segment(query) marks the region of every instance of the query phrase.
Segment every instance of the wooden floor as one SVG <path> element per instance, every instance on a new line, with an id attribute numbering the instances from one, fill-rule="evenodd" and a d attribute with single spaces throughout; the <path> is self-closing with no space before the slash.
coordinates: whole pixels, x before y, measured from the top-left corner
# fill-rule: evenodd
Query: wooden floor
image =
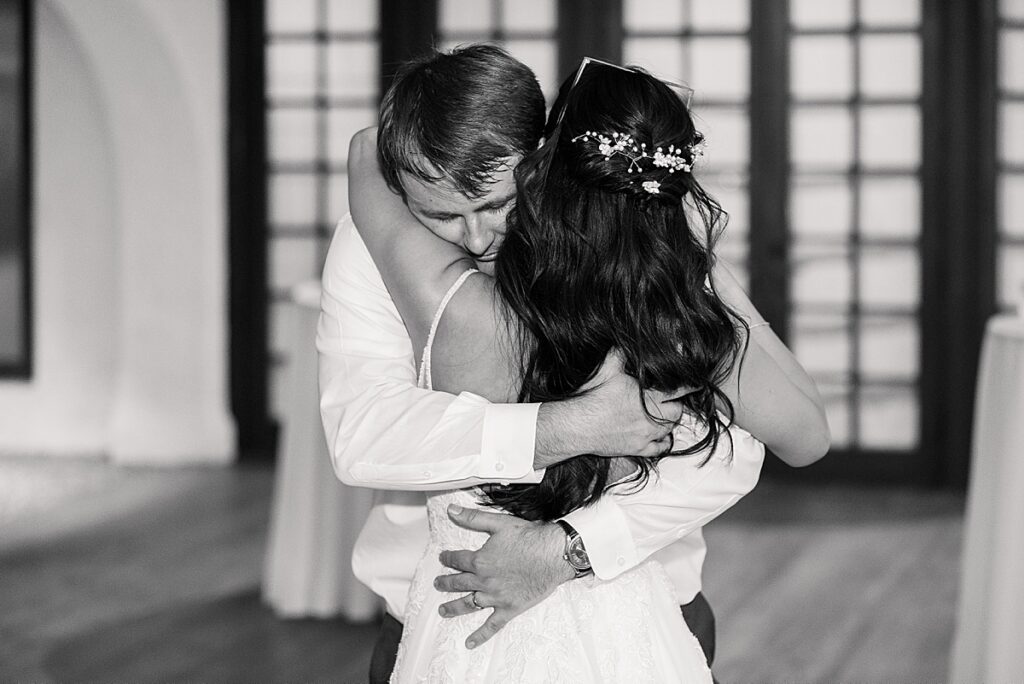
<path id="1" fill-rule="evenodd" d="M 117 468 L 90 462 L 58 463 L 0 459 L 0 682 L 363 682 L 376 626 L 330 621 L 280 621 L 260 602 L 258 586 L 273 474 L 268 468 L 158 470 Z M 964 497 L 940 492 L 822 488 L 766 482 L 706 531 L 710 549 L 705 571 L 705 589 L 720 622 L 715 673 L 721 682 L 944 682 L 954 621 Z"/>

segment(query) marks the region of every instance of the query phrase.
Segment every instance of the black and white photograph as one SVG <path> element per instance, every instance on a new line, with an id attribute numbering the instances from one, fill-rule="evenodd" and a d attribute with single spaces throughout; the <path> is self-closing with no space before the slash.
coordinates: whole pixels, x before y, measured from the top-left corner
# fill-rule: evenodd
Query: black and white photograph
<path id="1" fill-rule="evenodd" d="M 724 684 L 1024 684 L 1024 120 L 1024 0 L 0 0 L 0 683 Z"/>

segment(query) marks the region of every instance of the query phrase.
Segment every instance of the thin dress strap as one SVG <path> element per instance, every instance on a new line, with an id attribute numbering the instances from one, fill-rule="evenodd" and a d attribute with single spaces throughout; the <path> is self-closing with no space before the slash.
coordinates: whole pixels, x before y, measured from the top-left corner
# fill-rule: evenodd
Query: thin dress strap
<path id="1" fill-rule="evenodd" d="M 432 321 L 427 340 L 422 355 L 417 384 L 420 388 L 432 389 L 431 368 L 431 351 L 437 328 L 445 310 L 452 298 L 470 275 L 480 272 L 476 269 L 471 268 L 464 271 L 448 290 L 440 303 Z"/>

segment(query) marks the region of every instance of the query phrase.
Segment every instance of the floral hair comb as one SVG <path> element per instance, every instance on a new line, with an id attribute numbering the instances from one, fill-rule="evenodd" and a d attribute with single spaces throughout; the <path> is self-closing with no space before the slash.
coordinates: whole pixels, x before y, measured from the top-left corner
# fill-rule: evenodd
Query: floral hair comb
<path id="1" fill-rule="evenodd" d="M 650 159 L 650 167 L 667 169 L 670 174 L 677 171 L 691 172 L 696 160 L 704 155 L 705 141 L 698 132 L 695 142 L 683 147 L 671 145 L 666 149 L 660 146 L 649 152 L 646 143 L 637 144 L 633 136 L 617 132 L 607 133 L 588 131 L 571 139 L 573 143 L 586 143 L 595 142 L 598 146 L 598 152 L 603 155 L 606 161 L 617 155 L 622 156 L 629 160 L 628 172 L 638 173 L 644 170 L 642 164 Z M 660 190 L 660 183 L 654 180 L 642 182 L 642 189 L 651 194 L 658 194 Z"/>

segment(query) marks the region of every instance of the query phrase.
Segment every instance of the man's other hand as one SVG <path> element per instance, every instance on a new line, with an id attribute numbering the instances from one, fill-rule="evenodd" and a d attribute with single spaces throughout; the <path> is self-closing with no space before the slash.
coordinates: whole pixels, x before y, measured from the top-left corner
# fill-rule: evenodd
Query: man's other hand
<path id="1" fill-rule="evenodd" d="M 682 403 L 676 400 L 687 392 L 683 389 L 671 394 L 650 390 L 642 393 L 636 380 L 624 372 L 620 354 L 614 350 L 608 356 L 595 377 L 585 386 L 582 394 L 567 400 L 542 404 L 539 413 L 534 465 L 539 469 L 581 454 L 593 454 L 606 457 L 629 455 L 649 457 L 664 454 L 672 448 L 671 432 L 683 413 Z"/>
<path id="2" fill-rule="evenodd" d="M 441 564 L 458 572 L 437 577 L 433 585 L 440 591 L 466 594 L 440 606 L 439 612 L 444 617 L 452 617 L 477 611 L 481 608 L 494 610 L 481 627 L 467 638 L 466 648 L 474 648 L 490 639 L 511 620 L 550 595 L 561 583 L 574 577 L 574 572 L 562 557 L 565 535 L 559 526 L 551 523 L 533 523 L 509 515 L 450 506 L 447 513 L 452 521 L 464 528 L 488 533 L 490 537 L 479 550 L 445 550 L 440 555 Z"/>

